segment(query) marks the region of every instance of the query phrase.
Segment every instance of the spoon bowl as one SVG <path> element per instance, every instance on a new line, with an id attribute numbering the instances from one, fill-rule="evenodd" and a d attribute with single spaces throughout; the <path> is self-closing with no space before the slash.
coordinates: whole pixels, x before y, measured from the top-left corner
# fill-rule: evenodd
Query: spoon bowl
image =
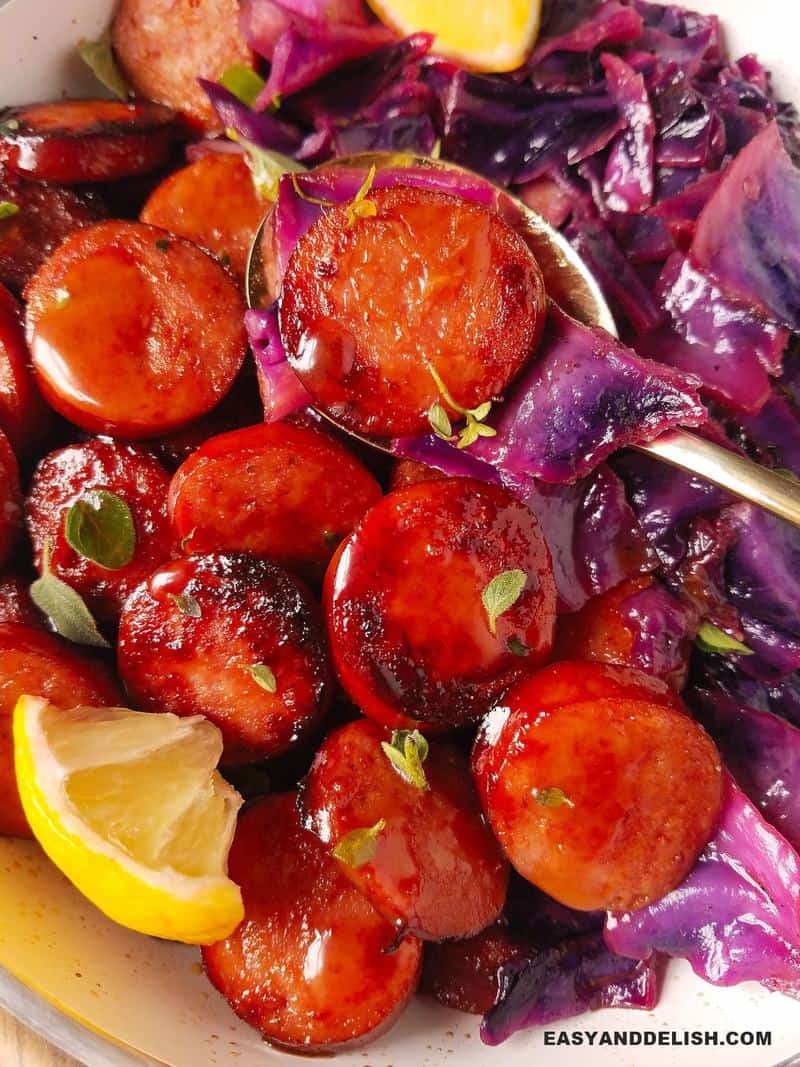
<path id="1" fill-rule="evenodd" d="M 418 168 L 454 171 L 480 181 L 493 190 L 495 210 L 525 241 L 539 263 L 549 296 L 574 318 L 586 325 L 600 327 L 617 337 L 614 318 L 597 281 L 583 260 L 563 235 L 517 197 L 468 170 L 451 163 L 406 153 L 374 152 L 341 157 L 324 164 L 318 169 L 357 168 L 367 173 L 373 165 L 377 169 Z M 771 470 L 690 431 L 679 429 L 664 434 L 655 440 L 635 446 L 637 450 L 682 470 L 696 475 L 727 491 L 733 496 L 754 504 L 800 527 L 800 483 L 782 473 Z M 246 291 L 250 308 L 263 307 L 276 297 L 264 253 L 271 213 L 267 213 L 255 235 L 247 264 Z M 343 432 L 369 446 L 393 454 L 390 440 L 358 434 L 340 424 L 325 411 L 317 409 L 319 414 Z"/>

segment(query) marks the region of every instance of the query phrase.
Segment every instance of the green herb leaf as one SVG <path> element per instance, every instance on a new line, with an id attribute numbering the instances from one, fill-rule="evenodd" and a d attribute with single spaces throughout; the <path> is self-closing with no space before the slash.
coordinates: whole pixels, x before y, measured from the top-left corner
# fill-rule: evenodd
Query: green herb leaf
<path id="1" fill-rule="evenodd" d="M 241 64 L 233 64 L 226 69 L 219 80 L 220 84 L 249 108 L 253 107 L 257 98 L 265 87 L 266 83 L 252 68 Z"/>
<path id="2" fill-rule="evenodd" d="M 347 226 L 352 227 L 357 219 L 361 218 L 374 217 L 377 213 L 377 206 L 371 201 L 366 199 L 372 187 L 378 168 L 373 164 L 370 168 L 367 176 L 350 204 L 346 207 Z"/>
<path id="3" fill-rule="evenodd" d="M 170 243 L 169 239 L 165 238 L 160 238 L 155 241 L 155 247 L 160 251 L 165 253 L 169 251 L 170 247 Z"/>
<path id="4" fill-rule="evenodd" d="M 231 260 L 230 255 L 226 252 L 222 252 L 218 258 L 220 265 L 227 269 L 231 264 Z"/>
<path id="5" fill-rule="evenodd" d="M 68 510 L 65 520 L 65 536 L 69 545 L 83 557 L 109 570 L 117 570 L 129 564 L 135 552 L 136 538 L 133 516 L 127 503 L 114 493 L 104 490 L 93 490 L 78 499 Z"/>
<path id="6" fill-rule="evenodd" d="M 110 34 L 106 32 L 96 41 L 81 41 L 78 47 L 78 54 L 83 61 L 91 70 L 99 82 L 121 100 L 127 100 L 131 94 L 128 85 L 117 64 L 113 51 Z"/>
<path id="7" fill-rule="evenodd" d="M 440 138 L 437 138 L 431 151 L 430 158 L 438 161 L 441 157 L 442 143 Z"/>
<path id="8" fill-rule="evenodd" d="M 184 593 L 180 594 L 170 594 L 178 609 L 182 614 L 194 619 L 198 619 L 202 617 L 201 607 L 195 598 L 189 594 Z"/>
<path id="9" fill-rule="evenodd" d="M 375 825 L 369 828 L 361 828 L 353 830 L 339 840 L 333 850 L 334 857 L 348 866 L 357 869 L 363 866 L 374 858 L 377 847 L 377 838 L 385 828 L 386 824 L 385 819 L 380 819 Z"/>
<path id="10" fill-rule="evenodd" d="M 227 137 L 244 148 L 247 161 L 257 193 L 262 199 L 272 202 L 277 198 L 279 181 L 282 176 L 288 173 L 294 174 L 306 172 L 306 168 L 291 158 L 270 150 L 263 149 L 241 137 L 233 128 L 227 128 L 226 133 Z"/>
<path id="11" fill-rule="evenodd" d="M 511 636 L 507 641 L 506 646 L 509 652 L 517 657 L 524 658 L 528 656 L 530 650 L 528 648 L 520 639 L 515 636 Z"/>
<path id="12" fill-rule="evenodd" d="M 485 402 L 469 412 L 474 418 L 476 420 L 480 422 L 484 420 L 490 413 L 492 408 L 492 401 L 487 401 Z"/>
<path id="13" fill-rule="evenodd" d="M 74 589 L 53 574 L 50 569 L 50 545 L 45 545 L 42 564 L 43 575 L 33 582 L 30 588 L 30 596 L 34 603 L 51 621 L 57 633 L 72 642 L 95 647 L 109 647 L 108 643 L 100 633 L 90 611 L 81 597 Z"/>
<path id="14" fill-rule="evenodd" d="M 19 131 L 21 126 L 20 120 L 13 117 L 0 122 L 0 135 L 8 136 Z"/>
<path id="15" fill-rule="evenodd" d="M 479 436 L 478 428 L 479 424 L 473 421 L 468 421 L 466 426 L 461 431 L 458 439 L 457 448 L 461 450 L 467 448 L 475 442 Z"/>
<path id="16" fill-rule="evenodd" d="M 4 219 L 12 217 L 19 214 L 20 209 L 17 204 L 9 201 L 0 201 L 0 219 Z"/>
<path id="17" fill-rule="evenodd" d="M 527 576 L 524 571 L 517 569 L 503 572 L 492 579 L 483 591 L 481 597 L 487 615 L 490 632 L 495 636 L 497 619 L 511 608 L 519 598 L 527 582 Z"/>
<path id="18" fill-rule="evenodd" d="M 708 622 L 703 622 L 699 629 L 696 640 L 698 647 L 705 652 L 721 654 L 754 655 L 753 651 L 741 642 L 730 636 L 720 629 Z"/>
<path id="19" fill-rule="evenodd" d="M 428 420 L 435 434 L 442 439 L 449 441 L 453 435 L 452 427 L 450 419 L 445 409 L 440 403 L 436 402 L 431 407 L 428 412 Z"/>
<path id="20" fill-rule="evenodd" d="M 258 663 L 253 665 L 248 666 L 247 669 L 253 678 L 260 687 L 273 694 L 277 693 L 277 681 L 274 673 L 270 667 L 262 663 Z"/>
<path id="21" fill-rule="evenodd" d="M 421 790 L 427 789 L 428 785 L 424 770 L 422 765 L 428 756 L 429 748 L 427 740 L 418 730 L 400 730 L 393 732 L 391 742 L 381 742 L 382 749 L 396 771 L 407 783 Z"/>
<path id="22" fill-rule="evenodd" d="M 576 807 L 574 803 L 559 787 L 549 787 L 534 791 L 534 798 L 538 804 L 544 807 L 553 808 L 558 808 L 566 805 L 573 808 Z"/>

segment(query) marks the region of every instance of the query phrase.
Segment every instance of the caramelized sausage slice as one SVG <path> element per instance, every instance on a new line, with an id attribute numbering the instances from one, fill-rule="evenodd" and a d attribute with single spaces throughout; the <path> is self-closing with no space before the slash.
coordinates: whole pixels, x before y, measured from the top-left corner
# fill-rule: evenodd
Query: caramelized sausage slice
<path id="1" fill-rule="evenodd" d="M 16 542 L 20 531 L 21 521 L 21 497 L 18 466 L 14 453 L 6 436 L 0 430 L 0 566 L 5 562 Z"/>
<path id="2" fill-rule="evenodd" d="M 382 497 L 380 486 L 362 464 L 342 445 L 321 430 L 286 423 L 262 424 L 214 437 L 204 443 L 176 472 L 170 490 L 170 514 L 178 540 L 185 540 L 185 550 L 192 553 L 224 550 L 245 551 L 264 556 L 310 579 L 320 580 L 334 551 L 368 509 Z"/>
<path id="3" fill-rule="evenodd" d="M 526 708 L 531 715 L 538 710 L 549 711 L 568 705 L 610 698 L 625 698 L 666 705 L 687 714 L 687 709 L 676 693 L 666 682 L 633 668 L 595 662 L 563 661 L 551 664 L 518 684 L 508 696 L 513 698 L 515 708 Z M 511 712 L 505 699 L 485 720 L 478 732 L 472 754 L 472 765 L 476 782 L 485 811 L 505 755 L 505 745 L 495 743 L 495 737 Z"/>
<path id="4" fill-rule="evenodd" d="M 250 170 L 243 156 L 212 153 L 175 172 L 158 185 L 147 201 L 141 213 L 141 220 L 192 241 L 214 253 L 222 262 L 227 262 L 239 281 L 243 284 L 252 239 L 269 206 L 256 192 Z"/>
<path id="5" fill-rule="evenodd" d="M 154 437 L 205 414 L 226 394 L 242 364 L 246 350 L 242 300 L 231 277 L 217 261 L 190 243 L 138 222 L 106 222 L 81 230 L 69 237 L 39 271 L 28 286 L 27 332 L 35 370 L 45 397 L 56 410 L 86 430 L 133 438 Z"/>
<path id="6" fill-rule="evenodd" d="M 44 403 L 36 385 L 30 364 L 30 357 L 25 341 L 21 307 L 7 289 L 0 282 L 0 427 L 18 453 L 29 452 L 41 441 L 51 426 L 51 414 Z"/>
<path id="7" fill-rule="evenodd" d="M 98 661 L 92 659 L 74 646 L 40 629 L 12 622 L 0 623 L 0 834 L 15 836 L 30 836 L 30 831 L 19 799 L 15 776 L 12 731 L 12 714 L 17 701 L 24 694 L 39 696 L 62 708 L 81 706 L 121 706 L 125 701 L 111 673 Z"/>
<path id="8" fill-rule="evenodd" d="M 400 188 L 370 192 L 376 215 L 351 222 L 345 207 L 330 208 L 300 240 L 289 261 L 280 299 L 280 328 L 289 361 L 318 406 L 353 431 L 380 436 L 411 435 L 429 430 L 427 413 L 435 402 L 446 403 L 436 375 L 459 405 L 470 409 L 501 395 L 536 347 L 544 324 L 546 299 L 541 270 L 521 237 L 494 213 L 483 207 L 441 193 Z"/>
<path id="9" fill-rule="evenodd" d="M 167 515 L 168 475 L 155 458 L 141 448 L 107 440 L 95 439 L 56 451 L 41 461 L 35 472 L 27 502 L 27 524 L 34 548 L 36 565 L 41 568 L 45 544 L 49 547 L 51 571 L 80 593 L 97 619 L 117 620 L 128 595 L 173 553 L 173 538 Z M 128 507 L 134 528 L 133 554 L 129 562 L 119 567 L 104 566 L 76 550 L 66 538 L 66 518 L 72 506 L 80 502 L 97 511 L 104 493 L 112 493 Z M 115 550 L 127 535 L 128 530 L 115 521 L 101 529 L 106 549 Z"/>
<path id="10" fill-rule="evenodd" d="M 509 868 L 481 813 L 466 760 L 455 747 L 434 741 L 422 766 L 424 774 L 423 788 L 405 780 L 392 764 L 380 745 L 391 740 L 391 733 L 364 719 L 345 725 L 327 737 L 320 748 L 301 793 L 301 805 L 310 826 L 331 849 L 351 832 L 385 823 L 376 840 L 375 856 L 358 866 L 342 862 L 342 870 L 380 912 L 400 928 L 432 940 L 470 936 L 494 922 L 505 901 Z"/>
<path id="11" fill-rule="evenodd" d="M 0 576 L 0 624 L 7 623 L 19 623 L 34 627 L 43 625 L 44 619 L 34 605 L 29 593 L 30 580 L 25 580 L 22 576 L 12 573 L 8 573 Z"/>
<path id="12" fill-rule="evenodd" d="M 294 792 L 266 797 L 241 815 L 229 859 L 229 875 L 242 889 L 246 917 L 230 938 L 202 949 L 206 974 L 239 1016 L 259 1030 L 266 1039 L 281 1046 L 311 1052 L 331 1050 L 374 1036 L 394 1023 L 413 993 L 418 979 L 422 954 L 420 941 L 406 936 L 395 949 L 396 931 L 341 874 L 337 865 L 317 838 L 301 826 Z"/>
<path id="13" fill-rule="evenodd" d="M 122 613 L 118 645 L 119 669 L 128 689 L 143 709 L 184 715 L 203 714 L 222 729 L 227 762 L 245 762 L 282 753 L 320 721 L 331 700 L 330 668 L 317 609 L 300 583 L 274 564 L 243 554 L 211 554 L 178 561 L 160 568 L 128 598 Z"/>
<path id="14" fill-rule="evenodd" d="M 651 585 L 653 578 L 646 576 L 625 580 L 607 592 L 593 597 L 577 612 L 561 616 L 558 621 L 556 645 L 556 654 L 566 659 L 595 661 L 623 665 L 630 664 L 633 656 L 634 634 L 621 615 L 621 607 L 628 598 Z"/>
<path id="15" fill-rule="evenodd" d="M 722 767 L 717 749 L 699 725 L 677 709 L 632 697 L 595 700 L 544 710 L 526 700 L 524 684 L 506 695 L 503 706 L 489 716 L 483 730 L 483 744 L 498 750 L 487 764 L 494 780 L 481 786 L 489 820 L 508 857 L 520 874 L 558 901 L 577 910 L 632 910 L 659 899 L 682 881 L 709 840 L 719 814 L 722 795 Z"/>
<path id="16" fill-rule="evenodd" d="M 535 517 L 522 503 L 500 488 L 465 478 L 418 484 L 388 495 L 365 516 L 329 569 L 326 579 L 325 601 L 332 651 L 339 679 L 350 697 L 366 714 L 382 722 L 390 713 L 452 727 L 474 720 L 490 708 L 499 694 L 549 656 L 555 619 L 555 588 L 549 552 Z M 492 618 L 484 602 L 492 582 L 515 586 L 502 612 Z"/>
<path id="17" fill-rule="evenodd" d="M 215 81 L 233 64 L 254 66 L 254 58 L 239 28 L 239 0 L 133 0 L 120 0 L 112 28 L 112 40 L 119 64 L 128 82 L 137 94 L 173 108 L 201 129 L 217 129 L 219 121 L 198 81 L 200 77 Z"/>
<path id="18" fill-rule="evenodd" d="M 483 931 L 467 939 L 437 943 L 426 943 L 420 991 L 432 997 L 446 1007 L 474 1014 L 485 1014 L 493 1007 L 499 990 L 498 969 L 520 955 L 524 948 L 510 932 L 504 920 L 500 919 Z"/>
<path id="19" fill-rule="evenodd" d="M 72 232 L 99 219 L 102 214 L 97 198 L 82 195 L 73 190 L 46 183 L 28 181 L 11 174 L 1 174 L 0 179 L 0 200 L 12 203 L 19 209 L 17 213 L 0 220 L 0 281 L 19 295 L 42 264 Z"/>
<path id="20" fill-rule="evenodd" d="M 102 182 L 148 173 L 167 164 L 177 133 L 174 111 L 148 101 L 127 102 L 104 100 L 62 100 L 6 109 L 0 115 L 0 160 L 12 171 L 25 177 L 64 184 Z"/>

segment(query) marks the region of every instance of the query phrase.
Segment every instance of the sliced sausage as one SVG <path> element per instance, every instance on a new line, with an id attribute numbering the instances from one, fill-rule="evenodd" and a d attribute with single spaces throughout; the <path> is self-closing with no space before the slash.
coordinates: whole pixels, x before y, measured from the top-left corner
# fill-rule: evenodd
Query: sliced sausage
<path id="1" fill-rule="evenodd" d="M 246 350 L 242 300 L 231 277 L 218 262 L 192 244 L 156 228 L 133 222 L 104 222 L 74 233 L 41 268 L 28 286 L 27 332 L 35 370 L 45 397 L 56 410 L 86 430 L 133 438 L 154 436 L 185 424 L 209 411 L 226 394 L 242 364 Z"/>
<path id="2" fill-rule="evenodd" d="M 269 206 L 256 192 L 251 171 L 243 156 L 211 153 L 168 176 L 152 193 L 141 212 L 141 221 L 157 226 L 190 240 L 214 253 L 220 260 L 228 264 L 240 283 L 244 283 L 247 262 L 253 237 Z"/>
<path id="3" fill-rule="evenodd" d="M 0 624 L 7 623 L 19 623 L 30 626 L 42 626 L 44 621 L 43 616 L 39 613 L 30 597 L 29 591 L 30 581 L 15 573 L 8 573 L 0 576 Z"/>
<path id="4" fill-rule="evenodd" d="M 675 692 L 666 682 L 637 669 L 596 662 L 563 661 L 551 664 L 515 686 L 513 694 L 516 705 L 530 709 L 551 710 L 568 705 L 610 698 L 626 698 L 667 705 L 687 714 L 687 709 Z M 493 743 L 495 737 L 511 713 L 509 704 L 505 700 L 484 719 L 478 732 L 472 754 L 472 765 L 481 799 L 486 810 L 505 753 L 505 746 Z"/>
<path id="5" fill-rule="evenodd" d="M 420 991 L 432 997 L 446 1007 L 474 1014 L 485 1014 L 493 1007 L 499 990 L 498 969 L 521 954 L 523 947 L 501 918 L 483 931 L 467 939 L 437 943 L 426 943 Z"/>
<path id="6" fill-rule="evenodd" d="M 321 745 L 301 792 L 301 805 L 311 829 L 331 848 L 355 830 L 372 827 L 382 820 L 385 825 L 377 837 L 374 855 L 360 866 L 341 861 L 342 871 L 396 927 L 431 940 L 472 936 L 495 920 L 504 904 L 509 876 L 508 865 L 482 815 L 465 758 L 456 747 L 434 741 L 422 766 L 424 788 L 406 781 L 390 761 L 381 746 L 391 741 L 392 733 L 363 718 L 346 725 L 328 736 Z"/>
<path id="7" fill-rule="evenodd" d="M 399 187 L 369 193 L 376 214 L 351 223 L 346 207 L 330 208 L 302 237 L 289 260 L 280 300 L 280 328 L 289 361 L 318 406 L 352 430 L 376 436 L 412 435 L 429 429 L 427 413 L 434 403 L 448 404 L 435 375 L 460 407 L 471 409 L 500 395 L 536 347 L 545 319 L 546 296 L 541 271 L 523 239 L 494 213 L 481 206 L 440 193 Z"/>
<path id="8" fill-rule="evenodd" d="M 103 182 L 147 173 L 167 164 L 178 132 L 174 112 L 148 101 L 129 102 L 105 100 L 61 100 L 6 109 L 0 115 L 0 160 L 12 171 L 28 178 L 64 184 Z"/>
<path id="9" fill-rule="evenodd" d="M 57 247 L 75 230 L 98 220 L 103 213 L 100 203 L 94 198 L 80 194 L 73 190 L 46 183 L 27 181 L 14 175 L 0 172 L 0 200 L 15 204 L 19 209 L 17 213 L 0 220 L 0 283 L 5 284 L 17 294 L 21 294 L 30 279 Z"/>
<path id="10" fill-rule="evenodd" d="M 444 473 L 423 463 L 409 459 L 402 459 L 395 462 L 392 469 L 390 486 L 393 491 L 423 482 L 441 480 L 447 477 Z"/>
<path id="11" fill-rule="evenodd" d="M 465 478 L 418 484 L 388 495 L 365 516 L 327 572 L 325 586 L 326 612 L 336 671 L 350 698 L 368 715 L 385 722 L 387 713 L 453 727 L 476 719 L 490 708 L 499 694 L 546 659 L 552 646 L 556 596 L 550 556 L 536 518 L 519 500 L 497 487 Z M 492 619 L 484 602 L 491 583 L 521 576 L 521 584 L 502 612 Z"/>
<path id="12" fill-rule="evenodd" d="M 682 881 L 707 843 L 716 824 L 722 800 L 722 769 L 719 753 L 701 726 L 675 708 L 634 697 L 599 699 L 544 710 L 526 700 L 524 684 L 504 696 L 504 714 L 486 726 L 482 742 L 498 751 L 489 761 L 494 779 L 489 788 L 482 788 L 489 820 L 512 864 L 522 876 L 566 906 L 585 911 L 637 909 L 663 896 Z"/>
<path id="13" fill-rule="evenodd" d="M 37 388 L 30 363 L 30 357 L 25 340 L 21 307 L 7 289 L 0 282 L 0 428 L 6 435 L 18 454 L 30 452 L 43 438 L 51 427 L 51 415 Z"/>
<path id="14" fill-rule="evenodd" d="M 159 569 L 129 597 L 122 614 L 118 645 L 119 669 L 129 690 L 144 710 L 172 712 L 179 715 L 203 714 L 222 729 L 227 762 L 244 762 L 282 753 L 320 721 L 331 700 L 330 670 L 318 612 L 306 590 L 286 572 L 270 562 L 242 554 L 214 554 L 177 561 Z"/>
<path id="15" fill-rule="evenodd" d="M 227 68 L 235 64 L 254 66 L 255 59 L 239 28 L 239 0 L 120 0 L 112 28 L 112 40 L 119 64 L 129 84 L 137 94 L 173 108 L 201 129 L 218 129 L 219 121 L 198 81 L 201 77 L 216 82 Z"/>
<path id="16" fill-rule="evenodd" d="M 139 447 L 102 439 L 95 439 L 53 452 L 40 462 L 35 472 L 26 506 L 27 523 L 34 549 L 36 566 L 41 569 L 45 545 L 49 550 L 51 571 L 73 588 L 83 597 L 95 617 L 101 620 L 117 620 L 128 595 L 158 567 L 173 555 L 173 538 L 167 515 L 168 474 L 153 456 Z M 128 507 L 133 526 L 134 545 L 131 560 L 121 566 L 110 567 L 97 562 L 71 545 L 66 536 L 66 520 L 71 508 L 80 502 L 96 511 L 102 502 L 101 493 L 112 493 Z M 105 525 L 101 531 L 109 559 L 130 536 L 130 527 L 116 520 Z"/>
<path id="17" fill-rule="evenodd" d="M 176 536 L 190 553 L 231 550 L 264 556 L 310 579 L 319 580 L 340 541 L 349 535 L 360 518 L 383 496 L 379 484 L 357 459 L 330 435 L 311 427 L 277 423 L 256 425 L 209 439 L 178 469 L 171 484 L 169 505 Z"/>
<path id="18" fill-rule="evenodd" d="M 12 716 L 17 700 L 23 695 L 39 696 L 62 708 L 81 706 L 122 706 L 124 699 L 116 682 L 104 665 L 61 639 L 38 628 L 11 622 L 0 623 L 0 835 L 29 836 L 30 832 L 18 794 L 15 775 L 12 730 Z"/>
<path id="19" fill-rule="evenodd" d="M 588 660 L 623 665 L 632 664 L 635 634 L 622 615 L 621 607 L 632 595 L 649 587 L 653 581 L 652 577 L 642 576 L 624 581 L 607 592 L 591 598 L 578 612 L 559 617 L 556 635 L 556 657 L 572 660 Z"/>
<path id="20" fill-rule="evenodd" d="M 202 949 L 206 974 L 239 1016 L 259 1030 L 266 1039 L 281 1046 L 311 1052 L 330 1050 L 376 1035 L 395 1021 L 416 989 L 421 961 L 421 942 L 408 936 L 395 946 L 396 932 L 345 878 L 321 842 L 301 826 L 294 792 L 266 797 L 241 815 L 229 858 L 229 875 L 242 889 L 246 917 L 230 938 Z"/>
<path id="21" fill-rule="evenodd" d="M 18 538 L 21 526 L 21 496 L 18 466 L 15 455 L 6 436 L 0 430 L 0 566 L 6 561 Z"/>

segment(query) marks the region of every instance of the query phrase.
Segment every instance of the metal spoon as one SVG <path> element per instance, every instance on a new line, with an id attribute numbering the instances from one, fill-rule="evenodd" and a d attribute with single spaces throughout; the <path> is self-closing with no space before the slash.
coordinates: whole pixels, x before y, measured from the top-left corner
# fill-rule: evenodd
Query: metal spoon
<path id="1" fill-rule="evenodd" d="M 638 450 L 683 470 L 697 475 L 735 496 L 761 507 L 795 525 L 800 527 L 800 484 L 783 474 L 773 471 L 686 430 L 679 429 L 668 432 L 651 442 L 635 446 Z M 548 292 L 571 316 L 588 325 L 600 326 L 613 335 L 617 333 L 613 316 L 592 273 L 564 236 L 523 203 L 505 190 L 498 188 L 496 206 L 501 215 L 520 233 L 536 257 L 542 270 Z M 471 173 L 450 163 L 400 153 L 366 153 L 333 160 L 324 167 L 380 168 L 407 166 L 448 169 Z M 250 307 L 262 307 L 270 289 L 262 254 L 262 239 L 269 214 L 262 222 L 254 238 L 247 267 L 247 296 Z M 391 452 L 389 441 L 361 436 L 339 425 L 343 431 L 373 447 Z M 339 426 L 325 411 L 320 415 Z"/>

